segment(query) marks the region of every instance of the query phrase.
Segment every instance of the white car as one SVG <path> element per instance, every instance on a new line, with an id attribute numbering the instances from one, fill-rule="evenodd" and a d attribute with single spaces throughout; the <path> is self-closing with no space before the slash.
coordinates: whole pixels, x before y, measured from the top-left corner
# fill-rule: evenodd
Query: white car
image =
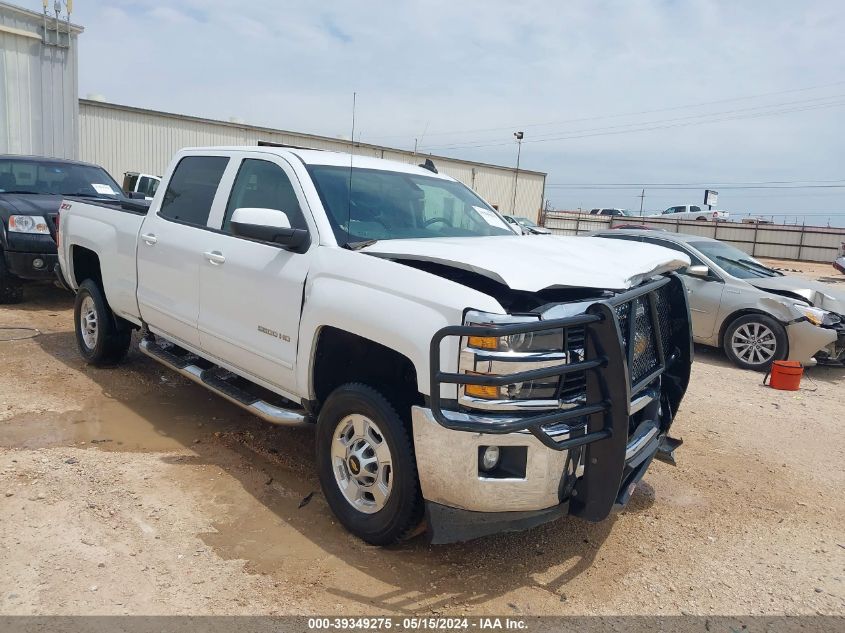
<path id="1" fill-rule="evenodd" d="M 516 216 L 505 215 L 501 216 L 520 234 L 527 235 L 551 235 L 552 231 L 550 229 L 538 225 L 529 219 L 521 216 Z"/>
<path id="2" fill-rule="evenodd" d="M 697 205 L 680 205 L 670 207 L 659 214 L 652 214 L 647 217 L 661 217 L 675 219 L 682 219 L 704 221 L 724 221 L 729 219 L 729 213 L 718 210 L 709 210 Z"/>
<path id="3" fill-rule="evenodd" d="M 605 216 L 616 217 L 636 217 L 633 213 L 626 209 L 616 208 L 595 208 L 590 211 L 591 215 Z"/>
<path id="4" fill-rule="evenodd" d="M 664 248 L 579 237 L 517 236 L 493 208 L 462 184 L 432 169 L 347 154 L 273 147 L 183 149 L 174 158 L 148 211 L 96 201 L 64 200 L 61 207 L 60 260 L 65 281 L 76 291 L 75 328 L 80 355 L 90 364 L 113 364 L 128 352 L 131 329 L 141 329 L 141 352 L 271 423 L 314 428 L 318 474 L 327 503 L 344 526 L 368 543 L 387 544 L 407 537 L 426 520 L 433 542 L 463 540 L 498 531 L 521 529 L 570 513 L 596 522 L 627 501 L 653 458 L 669 461 L 678 442 L 667 435 L 690 377 L 691 340 L 686 293 L 675 271 L 690 264 L 688 257 Z"/>

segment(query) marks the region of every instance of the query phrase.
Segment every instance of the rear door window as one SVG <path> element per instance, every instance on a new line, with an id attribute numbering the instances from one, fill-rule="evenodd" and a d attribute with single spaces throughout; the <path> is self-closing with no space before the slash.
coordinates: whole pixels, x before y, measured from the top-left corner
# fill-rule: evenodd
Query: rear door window
<path id="1" fill-rule="evenodd" d="M 164 218 L 195 226 L 206 226 L 213 201 L 223 173 L 229 161 L 229 157 L 207 156 L 188 156 L 181 160 L 174 171 L 163 198 L 158 214 Z"/>

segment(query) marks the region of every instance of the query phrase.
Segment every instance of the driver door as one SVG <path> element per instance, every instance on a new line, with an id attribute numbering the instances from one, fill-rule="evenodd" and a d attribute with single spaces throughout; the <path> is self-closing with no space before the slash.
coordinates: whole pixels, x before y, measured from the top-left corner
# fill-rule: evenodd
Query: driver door
<path id="1" fill-rule="evenodd" d="M 204 250 L 205 258 L 200 265 L 200 298 L 199 333 L 202 349 L 248 375 L 288 392 L 296 392 L 295 367 L 303 292 L 310 261 L 316 246 L 316 228 L 309 225 L 307 206 L 292 168 L 280 157 L 245 153 L 232 167 L 231 191 L 223 215 L 209 222 L 218 230 L 208 233 Z M 244 207 L 274 209 L 287 215 L 291 227 L 310 230 L 311 246 L 306 253 L 296 253 L 274 245 L 234 235 L 229 224 L 235 209 Z"/>

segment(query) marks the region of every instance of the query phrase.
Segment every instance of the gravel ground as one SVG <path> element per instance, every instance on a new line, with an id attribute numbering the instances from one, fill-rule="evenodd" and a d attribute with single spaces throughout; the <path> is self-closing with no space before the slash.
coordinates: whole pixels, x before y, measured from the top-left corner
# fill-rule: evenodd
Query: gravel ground
<path id="1" fill-rule="evenodd" d="M 845 534 L 843 530 L 845 368 L 809 368 L 801 392 L 777 392 L 761 385 L 761 375 L 732 368 L 715 350 L 697 349 L 692 384 L 672 431 L 684 440 L 677 467 L 655 462 L 627 509 L 596 525 L 569 518 L 530 531 L 448 546 L 429 546 L 422 537 L 388 550 L 366 546 L 337 526 L 323 499 L 314 473 L 312 432 L 271 427 L 132 351 L 126 363 L 111 369 L 93 369 L 79 361 L 71 328 L 72 304 L 69 295 L 46 287 L 32 291 L 28 303 L 0 309 L 0 326 L 39 328 L 40 336 L 1 344 L 0 409 L 0 614 L 513 614 L 845 614 Z M 838 275 L 830 267 L 779 263 L 814 277 Z"/>

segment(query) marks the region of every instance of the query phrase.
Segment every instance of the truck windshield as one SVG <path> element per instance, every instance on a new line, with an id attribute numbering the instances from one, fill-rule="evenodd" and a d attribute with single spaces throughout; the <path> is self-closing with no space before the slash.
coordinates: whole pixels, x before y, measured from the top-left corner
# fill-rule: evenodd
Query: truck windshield
<path id="1" fill-rule="evenodd" d="M 124 197 L 119 186 L 105 170 L 96 166 L 43 160 L 0 159 L 0 193 L 42 194 L 66 196 L 80 196 L 110 199 L 120 199 Z"/>
<path id="2" fill-rule="evenodd" d="M 311 165 L 307 167 L 327 214 L 337 240 L 341 244 L 360 241 L 419 238 L 514 235 L 505 220 L 468 188 L 457 182 L 440 178 L 384 170 L 321 165 Z"/>

